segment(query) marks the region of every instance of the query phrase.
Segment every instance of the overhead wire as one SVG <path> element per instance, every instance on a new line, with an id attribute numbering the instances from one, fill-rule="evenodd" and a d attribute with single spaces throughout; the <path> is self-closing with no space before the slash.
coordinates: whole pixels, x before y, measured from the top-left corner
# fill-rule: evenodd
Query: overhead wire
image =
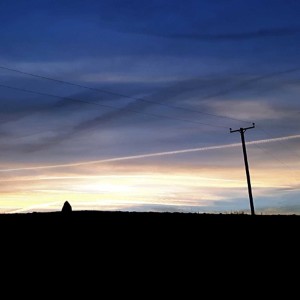
<path id="1" fill-rule="evenodd" d="M 282 160 L 278 158 L 270 151 L 262 147 L 258 144 L 251 144 L 255 147 L 259 149 L 263 152 L 264 152 L 268 155 L 268 159 L 271 155 L 272 156 L 274 160 L 278 162 L 279 164 L 286 168 L 290 171 L 292 176 L 296 183 L 297 182 L 299 181 L 299 174 L 296 173 L 294 169 Z"/>
<path id="2" fill-rule="evenodd" d="M 276 138 L 273 135 L 268 132 L 263 128 L 262 127 L 261 125 L 255 127 L 260 130 L 266 137 L 271 138 Z M 299 159 L 300 157 L 300 155 L 296 152 L 291 150 L 291 148 L 287 147 L 286 146 L 282 141 L 279 141 L 280 144 L 291 154 L 298 157 Z"/>
<path id="3" fill-rule="evenodd" d="M 151 113 L 142 112 L 137 110 L 126 108 L 121 108 L 113 106 L 107 104 L 103 104 L 95 102 L 88 101 L 71 97 L 67 97 L 41 92 L 31 90 L 22 88 L 15 87 L 3 84 L 0 84 L 0 87 L 2 87 L 10 89 L 28 93 L 55 98 L 63 99 L 65 100 L 79 102 L 87 104 L 90 104 L 103 107 L 121 111 L 129 111 L 138 114 L 140 114 L 157 118 L 163 118 L 175 120 L 179 121 L 192 123 L 199 124 L 212 127 L 223 128 L 228 128 L 225 126 L 217 125 L 196 121 L 174 117 L 163 115 L 159 115 Z"/>
<path id="4" fill-rule="evenodd" d="M 250 123 L 250 121 L 248 121 L 223 115 L 210 113 L 203 111 L 193 109 L 181 106 L 174 105 L 157 101 L 150 100 L 142 98 L 140 98 L 111 91 L 105 89 L 101 89 L 80 84 L 75 83 L 68 81 L 52 78 L 53 77 L 44 76 L 23 71 L 2 66 L 0 66 L 0 69 L 6 70 L 34 77 L 51 81 L 68 85 L 82 88 L 101 93 L 104 93 L 124 98 L 126 98 L 147 103 L 150 103 L 170 108 L 177 109 L 200 114 L 212 116 L 240 122 Z"/>
<path id="5" fill-rule="evenodd" d="M 74 86 L 99 92 L 114 95 L 120 97 L 132 99 L 137 101 L 141 101 L 154 104 L 176 109 L 179 109 L 191 112 L 208 115 L 216 117 L 224 118 L 232 120 L 241 122 L 250 123 L 250 121 L 245 120 L 222 115 L 220 114 L 215 114 L 179 106 L 146 99 L 142 98 L 135 97 L 111 91 L 110 90 L 97 88 L 75 83 L 68 81 L 32 73 L 19 70 L 3 66 L 0 66 L 0 70 L 1 69 L 33 77 L 47 80 L 68 85 Z M 250 83 L 255 82 L 273 77 L 290 73 L 296 72 L 300 70 L 300 68 L 296 67 L 298 68 L 294 68 L 281 71 L 274 72 L 246 80 L 235 86 L 207 96 L 202 98 L 203 100 L 215 97 L 229 93 L 233 90 L 249 84 Z"/>
<path id="6" fill-rule="evenodd" d="M 75 83 L 46 76 L 36 74 L 15 69 L 3 66 L 0 66 L 0 70 L 1 69 L 33 77 L 51 81 L 72 86 L 74 86 L 90 90 L 108 94 L 124 98 L 132 99 L 136 101 L 146 102 L 175 109 L 178 109 L 190 112 L 212 116 L 241 122 L 250 123 L 250 121 L 248 121 L 219 114 L 215 114 L 197 110 L 175 105 L 173 105 L 156 101 L 139 98 L 119 93 L 114 92 L 109 90 L 97 88 Z M 207 96 L 202 98 L 203 100 L 216 97 L 222 95 L 226 94 L 236 89 L 249 84 L 250 83 L 255 82 L 276 76 L 299 71 L 300 68 L 293 68 L 285 70 L 274 72 L 253 78 L 246 80 L 239 84 L 231 88 L 227 89 L 221 91 Z M 80 100 L 80 102 L 95 104 L 91 102 Z M 207 125 L 205 122 L 203 125 Z"/>
<path id="7" fill-rule="evenodd" d="M 233 90 L 246 86 L 251 83 L 260 81 L 266 79 L 282 75 L 296 72 L 300 71 L 300 67 L 296 67 L 298 68 L 287 69 L 282 71 L 278 71 L 259 76 L 249 79 L 243 81 L 230 88 L 225 89 L 221 91 L 214 93 L 203 98 L 201 100 L 213 98 L 219 96 L 226 94 L 227 94 Z M 241 121 L 250 122 L 243 120 L 239 120 Z"/>
<path id="8" fill-rule="evenodd" d="M 161 152 L 148 153 L 126 156 L 109 158 L 105 159 L 98 160 L 69 163 L 53 165 L 37 166 L 16 168 L 0 169 L 0 172 L 20 171 L 25 170 L 34 170 L 55 168 L 66 167 L 73 167 L 85 165 L 107 163 L 119 161 L 132 160 L 153 157 L 174 155 L 188 153 L 193 153 L 198 152 L 215 150 L 224 149 L 229 149 L 237 147 L 241 147 L 241 143 L 231 143 L 229 144 L 223 144 L 208 146 L 204 146 L 195 148 L 181 149 L 169 151 Z M 293 135 L 291 136 L 286 136 L 278 138 L 270 139 L 249 141 L 247 144 L 254 145 L 260 144 L 278 142 L 276 141 L 283 140 L 300 139 L 300 135 Z"/>
<path id="9" fill-rule="evenodd" d="M 160 105 L 171 108 L 179 109 L 191 112 L 229 119 L 231 120 L 250 123 L 247 121 L 222 115 L 209 113 L 202 111 L 187 108 L 145 99 L 131 96 L 103 89 L 96 88 L 83 85 L 63 80 L 53 78 L 19 70 L 2 66 L 0 66 L 0 70 L 1 69 L 18 73 L 46 80 L 78 87 L 90 90 L 113 95 L 121 97 L 155 104 Z M 2 84 L 0 84 L 1 87 L 12 89 L 24 92 L 37 94 L 39 95 L 58 98 L 73 101 L 105 107 L 114 109 L 122 111 L 122 110 L 150 116 L 154 117 L 172 119 L 180 121 L 199 124 L 207 126 L 222 128 L 228 128 L 220 125 L 215 125 L 202 122 L 184 119 L 162 115 L 158 115 L 150 113 L 141 112 L 137 110 L 126 108 L 121 108 L 105 104 L 101 104 L 97 102 L 93 102 L 80 99 L 76 99 L 72 97 L 65 97 L 21 88 L 14 87 Z M 220 92 L 209 95 L 201 99 L 207 99 L 213 97 L 220 96 L 221 94 L 225 94 L 235 89 L 250 83 L 276 76 L 299 71 L 300 68 L 294 68 L 282 71 L 278 71 L 261 76 L 249 79 L 239 84 L 232 88 L 227 89 Z M 267 134 L 267 132 L 261 128 L 259 129 Z"/>
<path id="10" fill-rule="evenodd" d="M 96 88 L 93 88 L 82 85 L 47 77 L 33 74 L 16 70 L 3 67 L 0 66 L 0 68 L 32 76 L 38 78 L 49 80 L 60 83 L 66 84 L 99 92 L 114 95 L 120 97 L 133 99 L 133 100 L 146 102 L 155 104 L 171 108 L 180 109 L 185 111 L 190 112 L 208 115 L 216 117 L 229 119 L 231 120 L 250 123 L 249 121 L 242 120 L 225 116 L 209 113 L 199 111 L 187 108 L 145 99 L 133 97 L 100 89 Z M 24 92 L 36 94 L 49 97 L 53 97 L 66 100 L 79 102 L 87 104 L 97 105 L 103 107 L 110 108 L 122 111 L 128 111 L 149 116 L 154 117 L 160 118 L 164 118 L 193 123 L 209 126 L 223 128 L 228 128 L 224 126 L 215 125 L 189 120 L 176 118 L 167 116 L 163 116 L 150 113 L 146 113 L 131 109 L 125 108 L 120 108 L 108 105 L 84 100 L 80 99 L 76 99 L 72 97 L 64 97 L 56 95 L 40 92 L 19 88 L 14 87 L 2 84 L 0 84 L 1 87 L 7 88 Z M 267 75 L 254 78 L 238 85 L 234 88 L 238 88 L 247 84 L 278 75 L 291 72 L 297 71 L 300 69 L 296 69 L 288 70 L 283 72 L 279 72 Z M 282 165 L 294 171 L 293 169 L 282 161 L 277 158 L 269 151 L 265 149 L 254 143 L 254 145 L 263 151 L 268 153 L 277 161 Z M 203 99 L 207 99 L 226 94 L 233 89 L 228 89 L 208 96 Z M 260 129 L 268 138 L 269 134 L 261 127 L 257 129 Z M 50 168 L 54 166 L 52 166 L 45 166 Z M 279 142 L 283 144 L 280 140 Z M 297 179 L 294 177 L 295 181 Z"/>

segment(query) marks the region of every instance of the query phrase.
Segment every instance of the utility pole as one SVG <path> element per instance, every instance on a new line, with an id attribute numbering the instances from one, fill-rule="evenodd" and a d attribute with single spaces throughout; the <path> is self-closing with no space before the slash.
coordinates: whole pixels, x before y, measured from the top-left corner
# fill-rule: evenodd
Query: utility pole
<path id="1" fill-rule="evenodd" d="M 245 167 L 247 180 L 248 188 L 249 199 L 250 201 L 251 215 L 255 215 L 254 203 L 253 200 L 251 183 L 250 176 L 249 167 L 248 163 L 246 147 L 244 134 L 246 131 L 246 130 L 255 128 L 255 123 L 253 123 L 253 126 L 245 128 L 241 128 L 237 130 L 232 130 L 232 128 L 230 128 L 230 133 L 239 132 L 240 132 L 241 136 L 242 145 L 244 158 Z"/>

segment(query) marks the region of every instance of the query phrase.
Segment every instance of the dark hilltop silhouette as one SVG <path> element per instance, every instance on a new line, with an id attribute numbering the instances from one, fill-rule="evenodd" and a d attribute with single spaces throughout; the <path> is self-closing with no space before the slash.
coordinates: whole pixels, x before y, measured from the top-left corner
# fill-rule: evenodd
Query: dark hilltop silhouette
<path id="1" fill-rule="evenodd" d="M 280 235 L 283 231 L 286 237 L 291 232 L 299 232 L 300 228 L 300 215 L 259 215 L 239 214 L 235 213 L 231 214 L 188 213 L 172 212 L 140 212 L 106 211 L 72 211 L 72 205 L 66 200 L 62 207 L 61 211 L 51 212 L 41 212 L 6 214 L 0 214 L 0 227 L 4 233 L 16 228 L 18 232 L 27 229 L 31 229 L 32 225 L 34 229 L 33 234 L 37 228 L 42 228 L 54 231 L 57 227 L 61 229 L 66 223 L 71 227 L 74 232 L 78 229 L 78 233 L 82 230 L 88 229 L 87 233 L 97 232 L 101 229 L 103 234 L 107 233 L 133 235 L 144 235 L 141 233 L 150 233 L 161 235 L 169 236 L 173 235 L 178 237 L 192 235 L 199 238 L 203 238 L 213 234 L 215 237 L 225 235 L 226 237 L 235 236 L 245 236 L 248 232 L 252 239 L 259 235 L 264 235 L 269 236 L 272 234 Z M 64 215 L 69 215 L 68 221 L 65 223 Z"/>
<path id="2" fill-rule="evenodd" d="M 72 212 L 72 208 L 69 202 L 67 201 L 66 201 L 63 206 L 62 209 L 62 213 L 66 214 L 70 214 Z"/>
<path id="3" fill-rule="evenodd" d="M 214 253 L 242 253 L 251 249 L 256 253 L 267 255 L 282 245 L 287 249 L 298 249 L 298 238 L 300 230 L 300 215 L 259 215 L 237 214 L 175 213 L 140 212 L 102 211 L 73 211 L 70 203 L 66 201 L 62 206 L 61 211 L 51 212 L 41 212 L 10 214 L 0 214 L 1 245 L 9 246 L 16 242 L 21 245 L 26 245 L 32 249 L 36 249 L 44 245 L 45 249 L 52 248 L 71 247 L 75 248 L 81 245 L 88 249 L 96 249 L 110 253 L 117 252 L 117 256 L 124 251 L 146 253 L 150 249 L 154 249 L 166 257 L 175 251 L 179 256 L 179 248 L 198 258 L 199 253 L 206 254 L 210 256 Z"/>

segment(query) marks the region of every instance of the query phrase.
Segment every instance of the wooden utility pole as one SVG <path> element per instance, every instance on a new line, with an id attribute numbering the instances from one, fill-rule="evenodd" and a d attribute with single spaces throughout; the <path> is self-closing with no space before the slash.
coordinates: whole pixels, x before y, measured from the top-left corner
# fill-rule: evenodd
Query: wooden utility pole
<path id="1" fill-rule="evenodd" d="M 245 128 L 241 128 L 237 130 L 232 130 L 232 128 L 230 128 L 230 133 L 239 132 L 240 132 L 241 136 L 242 145 L 244 158 L 245 167 L 247 180 L 248 188 L 249 199 L 250 201 L 251 215 L 255 215 L 255 211 L 254 206 L 252 191 L 250 176 L 249 167 L 248 161 L 246 148 L 244 132 L 245 134 L 246 130 L 255 128 L 255 123 L 253 123 L 253 126 Z"/>

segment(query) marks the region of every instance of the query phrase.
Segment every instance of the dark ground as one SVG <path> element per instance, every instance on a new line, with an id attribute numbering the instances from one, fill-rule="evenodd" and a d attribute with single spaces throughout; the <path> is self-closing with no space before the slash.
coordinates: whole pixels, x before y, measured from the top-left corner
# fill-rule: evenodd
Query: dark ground
<path id="1" fill-rule="evenodd" d="M 43 281 L 44 276 L 51 276 L 54 285 L 56 276 L 64 277 L 92 278 L 100 287 L 99 278 L 105 278 L 111 282 L 126 280 L 131 283 L 131 278 L 147 285 L 147 290 L 157 289 L 157 279 L 167 289 L 166 282 L 169 278 L 185 280 L 189 283 L 193 282 L 192 288 L 205 288 L 202 283 L 203 278 L 208 282 L 227 281 L 230 286 L 238 280 L 244 284 L 248 283 L 245 278 L 255 276 L 253 280 L 257 284 L 265 282 L 271 275 L 283 280 L 293 270 L 297 270 L 299 266 L 299 240 L 300 216 L 289 215 L 256 216 L 229 214 L 146 213 L 85 211 L 74 211 L 66 214 L 61 212 L 45 213 L 13 214 L 0 215 L 1 243 L 1 266 L 7 265 L 13 279 L 19 275 L 20 265 L 27 275 L 34 268 L 36 278 Z M 178 286 L 172 282 L 171 288 L 174 292 Z"/>
<path id="2" fill-rule="evenodd" d="M 252 243 L 280 240 L 289 243 L 298 238 L 300 226 L 300 216 L 294 215 L 260 215 L 254 216 L 243 214 L 218 214 L 160 213 L 86 211 L 74 211 L 70 213 L 54 212 L 48 213 L 8 214 L 0 215 L 0 226 L 3 237 L 14 237 L 20 239 L 24 238 L 29 239 L 61 238 L 65 239 L 69 238 L 86 239 L 90 238 L 114 241 L 118 240 L 135 241 L 148 241 L 165 243 L 170 242 L 183 242 L 194 243 L 204 241 L 242 241 Z"/>

